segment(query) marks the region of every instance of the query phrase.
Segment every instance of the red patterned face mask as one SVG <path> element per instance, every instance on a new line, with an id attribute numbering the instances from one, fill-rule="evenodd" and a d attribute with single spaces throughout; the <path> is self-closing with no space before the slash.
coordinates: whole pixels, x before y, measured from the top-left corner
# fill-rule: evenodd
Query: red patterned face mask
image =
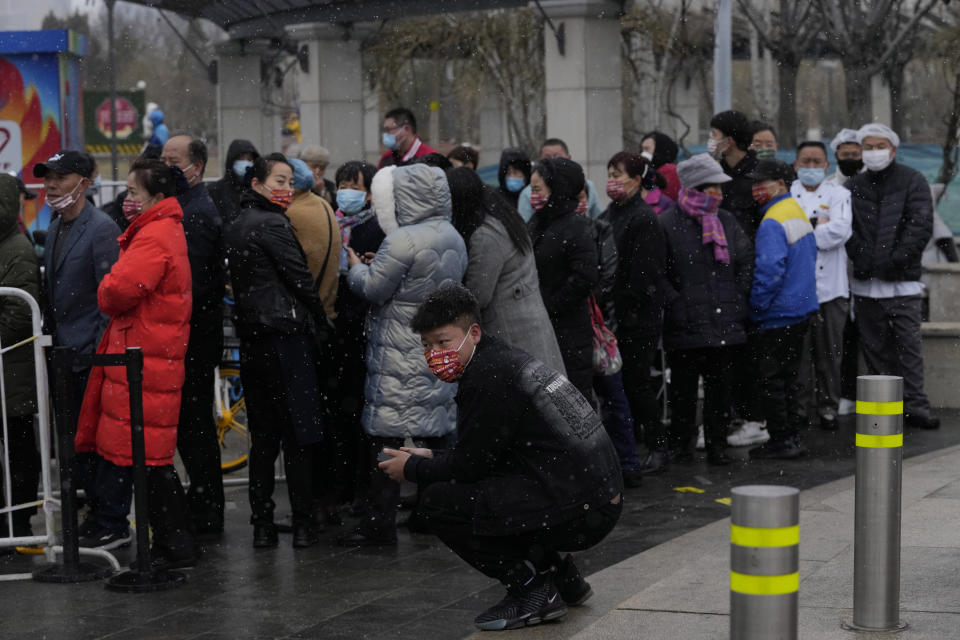
<path id="1" fill-rule="evenodd" d="M 432 349 L 426 353 L 427 364 L 434 375 L 444 382 L 453 383 L 459 380 L 462 375 L 466 365 L 460 362 L 459 350 L 465 343 L 469 334 L 469 332 L 464 338 L 460 345 L 455 349 Z"/>
<path id="2" fill-rule="evenodd" d="M 761 183 L 755 183 L 752 189 L 752 195 L 755 202 L 762 206 L 768 203 L 772 198 L 767 189 Z"/>
<path id="3" fill-rule="evenodd" d="M 285 209 L 289 207 L 293 199 L 294 194 L 293 190 L 275 189 L 271 191 L 270 202 L 271 202 Z"/>
<path id="4" fill-rule="evenodd" d="M 532 193 L 530 199 L 531 208 L 535 211 L 539 211 L 543 209 L 547 202 L 548 197 L 542 194 L 538 193 Z"/>
<path id="5" fill-rule="evenodd" d="M 122 211 L 124 216 L 128 222 L 131 222 L 141 214 L 142 210 L 142 203 L 128 198 L 122 202 Z"/>
<path id="6" fill-rule="evenodd" d="M 579 200 L 576 208 L 575 213 L 582 215 L 586 213 L 588 206 L 587 200 Z"/>

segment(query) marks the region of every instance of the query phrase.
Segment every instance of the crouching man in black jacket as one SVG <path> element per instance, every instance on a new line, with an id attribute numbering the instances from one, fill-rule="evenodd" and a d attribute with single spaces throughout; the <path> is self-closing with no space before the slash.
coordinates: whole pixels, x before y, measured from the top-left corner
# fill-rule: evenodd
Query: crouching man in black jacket
<path id="1" fill-rule="evenodd" d="M 444 452 L 419 449 L 383 450 L 390 457 L 378 466 L 394 480 L 407 479 L 421 484 L 418 520 L 474 568 L 503 582 L 508 596 L 476 618 L 475 625 L 484 630 L 512 629 L 563 617 L 567 604 L 579 605 L 593 594 L 568 555 L 562 559 L 559 552 L 583 550 L 598 544 L 613 528 L 621 515 L 623 482 L 617 455 L 596 412 L 567 379 L 519 349 L 490 336 L 482 336 L 477 302 L 469 291 L 458 285 L 445 285 L 426 298 L 410 324 L 420 336 L 431 371 L 445 382 L 458 382 L 458 444 Z"/>

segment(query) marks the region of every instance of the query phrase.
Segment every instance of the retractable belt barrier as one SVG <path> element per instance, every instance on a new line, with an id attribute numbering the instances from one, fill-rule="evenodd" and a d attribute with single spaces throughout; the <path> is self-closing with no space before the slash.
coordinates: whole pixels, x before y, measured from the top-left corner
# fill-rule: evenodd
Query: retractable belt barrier
<path id="1" fill-rule="evenodd" d="M 130 413 L 137 557 L 132 569 L 109 577 L 105 586 L 111 590 L 127 592 L 158 591 L 183 584 L 186 578 L 182 573 L 153 568 L 150 556 L 149 541 L 147 474 L 145 456 L 144 427 L 142 388 L 143 378 L 143 355 L 140 347 L 127 348 L 124 354 L 78 354 L 72 349 L 59 347 L 53 349 L 55 404 L 57 408 L 58 428 L 63 509 L 64 565 L 53 565 L 34 572 L 34 578 L 41 581 L 61 582 L 99 579 L 104 577 L 98 567 L 90 567 L 79 563 L 77 512 L 75 505 L 75 489 L 72 482 L 74 454 L 73 444 L 77 408 L 80 404 L 67 380 L 75 365 L 98 367 L 125 367 L 130 397 Z"/>

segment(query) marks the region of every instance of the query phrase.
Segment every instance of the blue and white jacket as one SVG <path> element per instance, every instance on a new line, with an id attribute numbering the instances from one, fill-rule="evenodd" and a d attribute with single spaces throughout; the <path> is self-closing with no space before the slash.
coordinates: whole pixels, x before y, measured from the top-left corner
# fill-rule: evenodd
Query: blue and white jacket
<path id="1" fill-rule="evenodd" d="M 816 275 L 817 246 L 813 228 L 804 212 L 795 199 L 787 193 L 775 198 L 761 209 L 763 216 L 757 231 L 755 253 L 754 277 L 750 296 L 751 320 L 762 329 L 786 327 L 802 321 L 818 310 Z"/>

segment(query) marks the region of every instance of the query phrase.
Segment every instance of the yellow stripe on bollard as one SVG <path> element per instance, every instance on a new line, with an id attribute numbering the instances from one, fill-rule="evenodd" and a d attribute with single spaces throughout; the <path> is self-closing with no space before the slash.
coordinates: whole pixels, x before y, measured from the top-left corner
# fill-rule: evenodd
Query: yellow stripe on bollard
<path id="1" fill-rule="evenodd" d="M 799 541 L 799 525 L 779 528 L 752 528 L 735 525 L 731 525 L 731 544 L 746 547 L 785 547 L 797 545 Z"/>
<path id="2" fill-rule="evenodd" d="M 856 446 L 867 448 L 895 448 L 903 446 L 903 434 L 879 435 L 873 435 L 856 433 Z"/>
<path id="3" fill-rule="evenodd" d="M 903 413 L 903 401 L 883 402 L 872 402 L 856 400 L 856 413 L 866 415 L 899 415 Z"/>
<path id="4" fill-rule="evenodd" d="M 799 572 L 789 574 L 772 576 L 759 576 L 743 574 L 731 571 L 730 580 L 730 589 L 735 592 L 748 595 L 783 595 L 797 592 L 799 588 Z"/>

